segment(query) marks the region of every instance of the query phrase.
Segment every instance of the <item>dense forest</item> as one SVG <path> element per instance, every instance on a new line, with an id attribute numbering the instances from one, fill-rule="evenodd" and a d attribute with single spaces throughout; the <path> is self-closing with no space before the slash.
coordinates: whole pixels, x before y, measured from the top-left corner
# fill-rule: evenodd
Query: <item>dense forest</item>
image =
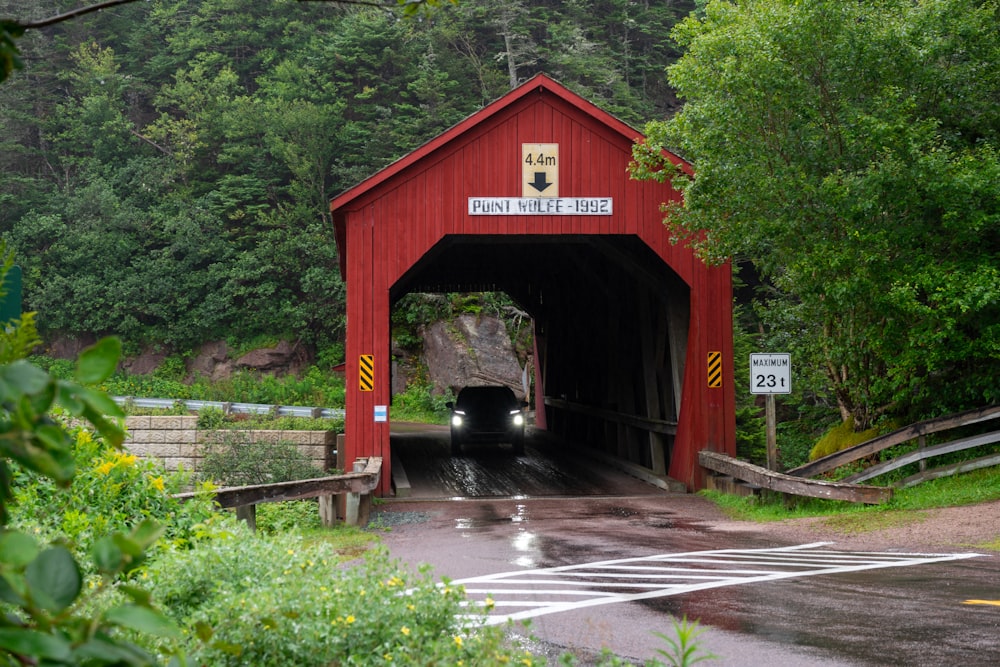
<path id="1" fill-rule="evenodd" d="M 538 72 L 545 72 L 650 137 L 637 151 L 636 178 L 670 178 L 685 191 L 685 205 L 671 210 L 666 233 L 695 246 L 708 262 L 731 257 L 750 283 L 739 290 L 736 375 L 741 388 L 747 351 L 787 351 L 795 355 L 795 393 L 787 403 L 789 421 L 814 409 L 863 430 L 1000 401 L 1000 110 L 1000 8 L 995 0 L 842 2 L 567 0 L 463 0 L 411 15 L 370 6 L 294 0 L 151 0 L 120 5 L 27 33 L 17 40 L 24 63 L 0 88 L 0 234 L 24 269 L 24 302 L 46 340 L 118 334 L 129 354 L 153 346 L 180 354 L 208 341 L 225 340 L 242 348 L 279 339 L 295 340 L 325 361 L 339 360 L 344 333 L 344 295 L 327 207 L 330 198 L 430 139 Z M 80 5 L 76 0 L 0 1 L 0 16 L 36 21 Z M 664 146 L 695 163 L 697 178 L 672 173 L 660 158 Z"/>
<path id="2" fill-rule="evenodd" d="M 411 18 L 377 8 L 290 0 L 158 0 L 121 5 L 27 34 L 19 43 L 25 66 L 0 87 L 0 232 L 24 269 L 24 308 L 38 312 L 42 337 L 118 334 L 132 353 L 152 344 L 183 351 L 208 340 L 296 340 L 318 352 L 337 347 L 344 335 L 344 295 L 327 207 L 329 199 L 429 139 L 542 70 L 633 125 L 668 114 L 678 104 L 662 72 L 678 55 L 669 38 L 670 28 L 694 7 L 694 2 L 468 0 Z M 79 6 L 74 0 L 0 0 L 0 14 L 28 22 Z"/>

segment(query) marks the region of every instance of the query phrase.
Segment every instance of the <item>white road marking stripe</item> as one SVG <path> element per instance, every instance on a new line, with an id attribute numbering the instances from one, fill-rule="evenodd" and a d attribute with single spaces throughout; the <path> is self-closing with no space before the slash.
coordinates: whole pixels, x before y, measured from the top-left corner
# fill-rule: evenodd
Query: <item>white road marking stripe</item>
<path id="1" fill-rule="evenodd" d="M 692 552 L 610 560 L 573 565 L 506 572 L 451 581 L 449 585 L 473 585 L 465 589 L 467 594 L 488 597 L 490 602 L 471 600 L 471 606 L 501 608 L 519 608 L 523 611 L 488 616 L 484 623 L 492 625 L 564 611 L 621 602 L 634 601 L 740 584 L 765 582 L 791 578 L 937 563 L 976 557 L 981 554 L 910 554 L 821 551 L 816 550 L 827 544 L 822 542 L 781 548 Z M 746 565 L 763 565 L 774 570 L 743 569 Z M 691 563 L 692 567 L 677 567 L 672 564 Z M 639 589 L 634 592 L 607 589 Z M 583 599 L 557 600 L 558 597 Z"/>

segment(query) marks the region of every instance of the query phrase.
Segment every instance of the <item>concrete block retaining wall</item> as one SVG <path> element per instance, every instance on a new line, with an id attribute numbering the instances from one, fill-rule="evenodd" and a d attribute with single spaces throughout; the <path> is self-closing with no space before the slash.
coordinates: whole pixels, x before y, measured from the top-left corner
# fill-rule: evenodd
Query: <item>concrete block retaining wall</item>
<path id="1" fill-rule="evenodd" d="M 141 458 L 155 458 L 161 460 L 167 471 L 175 471 L 182 467 L 188 471 L 198 472 L 207 445 L 224 442 L 227 436 L 241 438 L 251 442 L 292 442 L 318 468 L 326 470 L 336 466 L 337 433 L 329 431 L 217 430 L 199 431 L 197 427 L 197 416 L 132 416 L 126 418 L 127 436 L 124 445 L 129 452 Z"/>

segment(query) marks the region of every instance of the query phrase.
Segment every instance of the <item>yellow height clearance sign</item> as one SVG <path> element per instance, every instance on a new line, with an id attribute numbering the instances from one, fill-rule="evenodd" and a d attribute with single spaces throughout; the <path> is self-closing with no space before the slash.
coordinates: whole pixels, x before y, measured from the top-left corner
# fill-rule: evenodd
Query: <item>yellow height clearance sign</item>
<path id="1" fill-rule="evenodd" d="M 559 143 L 522 143 L 522 197 L 529 198 L 559 198 Z"/>
<path id="2" fill-rule="evenodd" d="M 374 355 L 368 354 L 364 355 L 360 355 L 359 364 L 359 387 L 361 392 L 371 392 L 374 388 Z"/>

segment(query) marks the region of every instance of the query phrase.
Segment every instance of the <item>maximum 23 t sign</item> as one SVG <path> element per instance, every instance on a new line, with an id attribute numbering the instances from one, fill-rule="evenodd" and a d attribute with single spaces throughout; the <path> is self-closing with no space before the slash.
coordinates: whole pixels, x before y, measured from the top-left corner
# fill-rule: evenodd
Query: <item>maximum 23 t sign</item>
<path id="1" fill-rule="evenodd" d="M 790 354 L 784 353 L 756 353 L 750 355 L 750 394 L 791 394 L 791 371 Z"/>

